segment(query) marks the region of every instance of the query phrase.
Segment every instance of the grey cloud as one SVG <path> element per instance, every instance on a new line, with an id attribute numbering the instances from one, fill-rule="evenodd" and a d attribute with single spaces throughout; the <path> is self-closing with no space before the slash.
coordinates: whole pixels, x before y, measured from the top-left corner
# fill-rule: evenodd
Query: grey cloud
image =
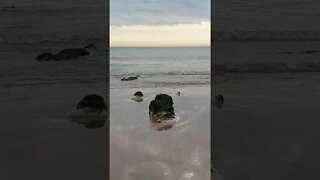
<path id="1" fill-rule="evenodd" d="M 202 21 L 209 21 L 210 17 L 210 0 L 110 0 L 110 20 L 112 26 L 133 25 L 164 25 L 187 24 L 196 24 Z"/>

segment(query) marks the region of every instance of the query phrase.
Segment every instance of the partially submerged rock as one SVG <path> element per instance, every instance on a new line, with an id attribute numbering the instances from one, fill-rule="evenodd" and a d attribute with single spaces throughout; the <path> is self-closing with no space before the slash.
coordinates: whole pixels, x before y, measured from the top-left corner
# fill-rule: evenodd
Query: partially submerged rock
<path id="1" fill-rule="evenodd" d="M 130 81 L 138 79 L 138 77 L 141 75 L 138 75 L 134 77 L 122 78 L 121 81 Z"/>
<path id="2" fill-rule="evenodd" d="M 143 100 L 143 93 L 141 91 L 137 91 L 131 99 L 137 102 L 142 102 Z"/>
<path id="3" fill-rule="evenodd" d="M 169 120 L 175 118 L 175 116 L 172 97 L 166 94 L 158 94 L 155 98 L 155 99 L 150 102 L 149 109 L 149 114 L 151 118 L 157 118 L 155 119 L 157 122 L 161 122 L 161 120 Z"/>
<path id="4" fill-rule="evenodd" d="M 84 48 L 80 48 L 78 49 L 65 49 L 56 54 L 48 53 L 49 52 L 43 53 L 41 54 L 36 57 L 36 60 L 41 61 L 55 61 L 66 60 L 75 59 L 81 56 L 86 56 L 91 54 Z"/>
<path id="5" fill-rule="evenodd" d="M 63 50 L 58 53 L 54 55 L 53 59 L 56 60 L 65 60 L 78 58 L 80 56 L 86 56 L 91 54 L 86 50 L 87 49 L 81 48 L 79 49 L 67 49 Z"/>
<path id="6" fill-rule="evenodd" d="M 88 95 L 83 98 L 78 104 L 77 106 L 77 110 L 74 111 L 68 114 L 67 116 L 70 120 L 74 122 L 78 122 L 80 124 L 84 125 L 89 128 L 96 128 L 103 127 L 108 117 L 106 104 L 105 104 L 104 100 L 100 95 L 92 94 L 93 95 Z"/>
<path id="7" fill-rule="evenodd" d="M 215 96 L 214 102 L 214 106 L 218 108 L 223 108 L 224 99 L 223 95 L 219 94 L 220 95 Z"/>

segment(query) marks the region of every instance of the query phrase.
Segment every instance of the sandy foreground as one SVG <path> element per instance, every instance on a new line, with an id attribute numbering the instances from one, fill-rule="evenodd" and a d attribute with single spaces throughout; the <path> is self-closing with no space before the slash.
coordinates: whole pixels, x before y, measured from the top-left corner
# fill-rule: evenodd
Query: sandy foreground
<path id="1" fill-rule="evenodd" d="M 106 179 L 108 176 L 106 172 L 108 162 L 107 157 L 108 144 L 107 128 L 89 129 L 76 123 L 72 123 L 64 118 L 66 114 L 75 109 L 78 102 L 86 95 L 96 93 L 104 97 L 107 103 L 108 93 L 106 78 L 106 56 L 104 52 L 97 50 L 91 50 L 91 56 L 74 60 L 59 62 L 37 62 L 34 58 L 41 52 L 55 52 L 65 48 L 79 47 L 83 45 L 69 45 L 61 44 L 31 46 L 4 46 L 0 54 L 3 61 L 1 68 L 0 103 L 1 124 L 0 131 L 0 179 L 17 180 L 26 179 L 39 180 L 76 179 L 80 180 L 97 179 Z"/>
<path id="2" fill-rule="evenodd" d="M 63 118 L 65 114 L 74 110 L 76 105 L 81 98 L 88 93 L 94 92 L 103 95 L 104 92 L 96 89 L 103 89 L 103 86 L 95 84 L 90 88 L 85 88 L 81 85 L 59 85 L 28 87 L 14 87 L 9 91 L 7 91 L 7 96 L 1 99 L 1 119 L 2 125 L 0 129 L 1 134 L 0 143 L 0 175 L 1 179 L 19 180 L 22 179 L 31 179 L 35 180 L 39 179 L 81 179 L 85 180 L 92 179 L 106 179 L 107 159 L 107 131 L 106 127 L 98 129 L 89 129 L 76 123 L 70 122 Z"/>
<path id="3" fill-rule="evenodd" d="M 110 122 L 110 179 L 136 180 L 143 179 L 173 180 L 182 179 L 201 179 L 205 180 L 210 178 L 210 86 L 190 86 L 175 88 L 150 88 L 136 89 L 132 88 L 124 89 L 114 89 L 110 91 L 110 103 L 111 107 Z M 165 131 L 156 131 L 148 116 L 148 107 L 150 102 L 158 93 L 166 93 L 173 97 L 175 112 L 181 117 L 172 128 Z M 139 103 L 129 99 L 138 89 L 144 93 L 144 101 Z M 181 91 L 181 96 L 176 95 L 177 91 Z"/>
<path id="4" fill-rule="evenodd" d="M 318 177 L 318 164 L 320 145 L 318 139 L 320 137 L 319 128 L 320 88 L 319 83 L 320 77 L 318 73 L 301 73 L 243 74 L 228 74 L 214 77 L 214 93 L 223 93 L 225 97 L 225 104 L 224 109 L 214 109 L 213 114 L 213 121 L 214 165 L 225 179 L 236 179 L 240 180 L 255 179 L 264 180 L 303 179 L 311 179 L 311 177 Z"/>

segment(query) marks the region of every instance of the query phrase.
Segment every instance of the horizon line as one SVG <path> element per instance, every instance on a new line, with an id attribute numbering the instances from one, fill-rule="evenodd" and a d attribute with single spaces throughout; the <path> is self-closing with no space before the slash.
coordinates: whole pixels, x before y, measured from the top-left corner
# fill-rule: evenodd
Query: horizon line
<path id="1" fill-rule="evenodd" d="M 178 48 L 193 47 L 211 47 L 211 45 L 205 45 L 203 46 L 109 46 L 109 48 Z"/>

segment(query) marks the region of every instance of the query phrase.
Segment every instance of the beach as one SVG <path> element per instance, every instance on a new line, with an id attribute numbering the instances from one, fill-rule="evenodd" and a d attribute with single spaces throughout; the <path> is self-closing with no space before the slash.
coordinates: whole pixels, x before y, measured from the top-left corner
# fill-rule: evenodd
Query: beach
<path id="1" fill-rule="evenodd" d="M 110 74 L 110 160 L 110 179 L 136 180 L 141 179 L 161 179 L 165 180 L 188 179 L 210 179 L 210 80 L 210 67 L 205 64 L 210 64 L 209 57 L 211 49 L 207 48 L 135 48 L 123 51 L 124 48 L 115 50 L 111 49 Z M 169 94 L 173 99 L 175 112 L 179 118 L 170 129 L 159 131 L 161 124 L 156 124 L 149 119 L 149 103 L 160 93 Z M 137 102 L 130 99 L 136 91 L 141 91 L 144 98 L 142 102 Z M 132 76 L 140 74 L 137 80 L 129 81 L 119 81 L 124 77 Z M 176 94 L 179 90 L 181 92 L 180 96 Z M 195 64 L 195 66 L 189 66 L 189 63 Z M 197 65 L 195 62 L 204 62 Z"/>
<path id="2" fill-rule="evenodd" d="M 84 96 L 90 94 L 100 94 L 108 102 L 108 91 L 106 69 L 107 50 L 102 45 L 91 51 L 91 55 L 68 61 L 38 62 L 34 58 L 44 51 L 56 51 L 63 48 L 72 47 L 76 45 L 61 43 L 48 44 L 31 45 L 6 45 L 1 50 L 1 55 L 4 62 L 1 67 L 2 74 L 1 79 L 1 113 L 2 117 L 0 153 L 0 178 L 5 179 L 68 179 L 101 179 L 109 177 L 106 172 L 107 167 L 108 134 L 108 128 L 89 129 L 79 124 L 71 122 L 66 118 L 66 114 L 75 110 L 77 105 Z"/>
<path id="3" fill-rule="evenodd" d="M 77 105 L 83 97 L 89 94 L 100 94 L 108 103 L 108 77 L 107 70 L 108 54 L 107 33 L 106 28 L 108 13 L 106 3 L 101 1 L 88 2 L 78 1 L 42 1 L 16 0 L 14 1 L 1 1 L 0 6 L 1 33 L 0 38 L 0 56 L 1 60 L 0 73 L 0 112 L 2 125 L 0 129 L 0 179 L 16 180 L 27 179 L 37 180 L 48 179 L 81 179 L 85 180 L 92 179 L 107 179 L 108 157 L 108 127 L 89 129 L 82 125 L 68 120 L 65 115 L 75 110 Z M 94 45 L 94 48 L 88 49 L 91 55 L 69 60 L 40 62 L 35 59 L 39 54 L 46 52 L 57 53 L 62 50 L 70 48 L 83 48 L 90 44 Z"/>
<path id="4" fill-rule="evenodd" d="M 270 42 L 216 42 L 213 57 L 214 61 L 213 68 L 217 68 L 213 81 L 213 93 L 222 93 L 225 98 L 224 109 L 213 109 L 213 159 L 214 166 L 225 179 L 280 179 L 310 179 L 317 176 L 318 151 L 320 147 L 316 139 L 320 135 L 317 131 L 319 115 L 319 71 L 318 52 L 307 53 L 311 50 L 316 50 L 320 42 L 280 42 L 268 41 Z"/>

